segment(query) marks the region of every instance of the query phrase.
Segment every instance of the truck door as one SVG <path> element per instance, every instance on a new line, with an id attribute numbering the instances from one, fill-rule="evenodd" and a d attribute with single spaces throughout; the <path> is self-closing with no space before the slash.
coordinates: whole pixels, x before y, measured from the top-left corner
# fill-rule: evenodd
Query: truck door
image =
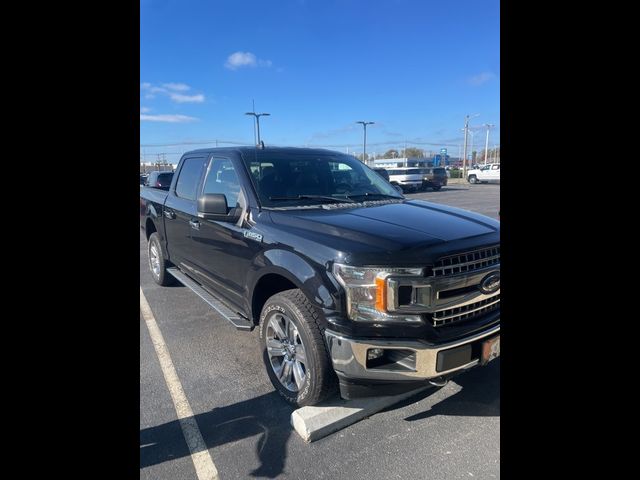
<path id="1" fill-rule="evenodd" d="M 485 181 L 485 182 L 489 180 L 490 178 L 490 165 L 483 165 L 480 169 L 477 176 L 478 180 Z"/>
<path id="2" fill-rule="evenodd" d="M 260 242 L 243 236 L 247 229 L 237 226 L 235 222 L 218 221 L 199 218 L 200 228 L 191 232 L 193 258 L 201 283 L 236 305 L 242 307 L 246 276 L 249 270 L 251 260 L 260 250 Z M 213 156 L 210 160 L 201 194 L 225 194 L 229 210 L 236 208 L 241 188 L 237 167 L 231 159 L 217 156 Z"/>
<path id="3" fill-rule="evenodd" d="M 171 262 L 178 266 L 183 267 L 191 265 L 191 236 L 193 229 L 194 221 L 198 220 L 196 203 L 197 191 L 201 181 L 207 160 L 206 156 L 190 156 L 184 158 L 176 174 L 177 178 L 170 189 L 164 206 L 164 220 L 167 243 L 167 247 Z"/>
<path id="4" fill-rule="evenodd" d="M 495 165 L 491 165 L 491 169 L 489 171 L 489 179 L 492 181 L 500 181 L 500 165 L 498 164 L 493 164 Z"/>

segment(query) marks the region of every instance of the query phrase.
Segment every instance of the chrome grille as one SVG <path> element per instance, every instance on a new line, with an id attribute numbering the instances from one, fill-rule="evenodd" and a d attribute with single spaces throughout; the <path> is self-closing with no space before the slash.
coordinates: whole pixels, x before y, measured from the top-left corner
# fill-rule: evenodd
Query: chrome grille
<path id="1" fill-rule="evenodd" d="M 498 294 L 474 303 L 469 304 L 462 306 L 434 312 L 431 320 L 434 327 L 445 325 L 477 317 L 483 315 L 499 308 L 500 304 L 500 294 Z"/>
<path id="2" fill-rule="evenodd" d="M 445 257 L 438 260 L 432 269 L 433 276 L 443 276 L 454 275 L 500 264 L 500 245 L 487 248 Z"/>

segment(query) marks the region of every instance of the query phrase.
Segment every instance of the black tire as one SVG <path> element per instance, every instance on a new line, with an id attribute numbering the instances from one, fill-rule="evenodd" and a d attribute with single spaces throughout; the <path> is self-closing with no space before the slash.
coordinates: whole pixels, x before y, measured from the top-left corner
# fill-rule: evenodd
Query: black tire
<path id="1" fill-rule="evenodd" d="M 434 191 L 437 191 L 441 190 L 441 186 L 439 184 L 438 186 L 434 186 L 432 187 Z"/>
<path id="2" fill-rule="evenodd" d="M 259 335 L 262 358 L 270 380 L 277 391 L 288 402 L 297 406 L 315 405 L 336 392 L 338 383 L 324 339 L 323 330 L 320 325 L 319 313 L 311 304 L 300 289 L 291 289 L 274 295 L 267 300 L 261 312 L 259 326 Z M 296 384 L 297 391 L 293 391 L 285 386 L 279 379 L 274 370 L 280 365 L 274 366 L 267 350 L 267 336 L 272 341 L 278 342 L 277 334 L 270 324 L 270 319 L 282 327 L 286 322 L 285 317 L 293 324 L 297 333 L 297 339 L 301 342 L 305 352 L 304 380 L 299 388 Z M 281 365 L 283 374 L 286 356 L 281 355 L 275 357 L 275 363 Z M 292 365 L 290 377 L 291 386 L 296 383 Z M 291 361 L 295 363 L 295 352 Z M 294 344 L 299 348 L 299 344 L 294 340 Z"/>
<path id="3" fill-rule="evenodd" d="M 469 183 L 474 184 L 478 183 L 477 178 L 475 175 L 472 175 L 468 177 L 468 179 Z"/>
<path id="4" fill-rule="evenodd" d="M 149 237 L 147 250 L 148 258 L 148 262 L 151 275 L 155 283 L 162 286 L 166 286 L 174 284 L 175 280 L 173 276 L 166 271 L 167 266 L 171 265 L 165 258 L 161 245 L 159 236 L 157 232 L 155 232 Z M 158 266 L 157 273 L 154 269 L 152 259 L 157 257 Z"/>

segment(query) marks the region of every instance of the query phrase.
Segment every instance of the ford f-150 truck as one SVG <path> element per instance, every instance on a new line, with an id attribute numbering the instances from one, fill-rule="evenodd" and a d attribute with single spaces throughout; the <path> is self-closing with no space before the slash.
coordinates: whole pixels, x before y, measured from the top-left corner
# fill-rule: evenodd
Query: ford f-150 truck
<path id="1" fill-rule="evenodd" d="M 239 330 L 258 329 L 259 350 L 272 385 L 286 400 L 298 406 L 315 404 L 338 391 L 343 398 L 400 393 L 427 384 L 444 385 L 452 376 L 498 357 L 500 350 L 500 225 L 497 220 L 456 208 L 405 198 L 381 176 L 353 157 L 329 150 L 267 147 L 197 149 L 182 156 L 168 191 L 144 187 L 140 195 L 140 224 L 148 241 L 148 262 L 154 281 L 162 286 L 177 280 L 192 290 Z"/>

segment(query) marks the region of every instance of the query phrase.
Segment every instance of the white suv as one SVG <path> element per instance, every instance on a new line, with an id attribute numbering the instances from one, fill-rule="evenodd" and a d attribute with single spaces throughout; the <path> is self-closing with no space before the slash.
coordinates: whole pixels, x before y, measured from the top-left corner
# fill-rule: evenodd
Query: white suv
<path id="1" fill-rule="evenodd" d="M 476 169 L 472 169 L 467 172 L 467 178 L 468 182 L 473 184 L 480 183 L 500 183 L 500 164 L 487 164 L 485 165 L 481 165 Z"/>
<path id="2" fill-rule="evenodd" d="M 387 168 L 389 176 L 389 182 L 402 188 L 403 192 L 408 191 L 412 191 L 421 189 L 423 184 L 423 173 L 421 168 Z"/>

